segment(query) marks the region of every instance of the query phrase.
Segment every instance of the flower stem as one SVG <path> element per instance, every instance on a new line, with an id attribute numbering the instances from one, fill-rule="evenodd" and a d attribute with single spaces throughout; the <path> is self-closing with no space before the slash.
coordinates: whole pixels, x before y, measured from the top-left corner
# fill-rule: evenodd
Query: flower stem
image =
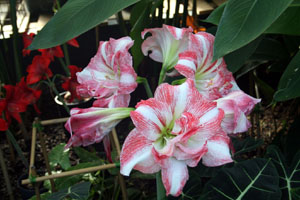
<path id="1" fill-rule="evenodd" d="M 157 172 L 156 176 L 156 180 L 157 194 L 157 200 L 162 200 L 166 199 L 166 195 L 165 197 L 166 192 L 162 182 L 161 176 L 161 172 Z"/>
<path id="2" fill-rule="evenodd" d="M 166 72 L 166 68 L 163 66 L 162 65 L 162 69 L 161 69 L 159 78 L 158 85 L 159 85 L 164 81 Z"/>
<path id="3" fill-rule="evenodd" d="M 153 97 L 153 94 L 150 87 L 147 79 L 143 77 L 137 77 L 137 82 L 139 83 L 143 83 L 144 86 L 148 97 L 151 98 Z"/>
<path id="4" fill-rule="evenodd" d="M 70 64 L 70 59 L 68 49 L 66 44 L 64 44 L 62 45 L 63 49 L 65 58 L 65 62 L 68 67 Z"/>
<path id="5" fill-rule="evenodd" d="M 57 95 L 59 100 L 62 102 L 64 107 L 68 114 L 70 114 L 70 110 L 68 106 L 66 104 L 64 100 L 60 95 L 55 86 L 55 85 L 50 79 L 46 73 L 46 75 L 47 79 L 49 83 L 50 89 L 52 89 L 55 94 L 56 95 Z"/>
<path id="6" fill-rule="evenodd" d="M 58 59 L 66 74 L 66 76 L 70 76 L 70 72 L 69 69 L 66 64 L 62 58 L 58 58 Z"/>
<path id="7" fill-rule="evenodd" d="M 8 172 L 5 164 L 2 148 L 0 148 L 0 165 L 1 167 L 4 180 L 5 184 L 6 182 L 7 191 L 10 200 L 13 200 L 14 198 L 11 185 L 10 180 L 8 176 Z"/>
<path id="8" fill-rule="evenodd" d="M 15 138 L 9 129 L 8 130 L 7 128 L 6 133 L 9 139 L 13 145 L 21 159 L 26 168 L 28 169 L 28 165 L 29 166 L 27 161 L 24 156 L 22 151 Z"/>

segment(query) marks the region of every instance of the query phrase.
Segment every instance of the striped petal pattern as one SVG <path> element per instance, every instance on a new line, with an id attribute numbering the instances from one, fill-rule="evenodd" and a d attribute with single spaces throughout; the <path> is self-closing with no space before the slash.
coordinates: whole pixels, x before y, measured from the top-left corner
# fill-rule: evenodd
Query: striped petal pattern
<path id="1" fill-rule="evenodd" d="M 85 109 L 75 108 L 71 109 L 70 115 L 72 115 L 65 124 L 65 128 L 70 132 L 71 136 L 65 148 L 68 148 L 72 146 L 85 146 L 102 141 L 104 137 L 110 132 L 112 128 L 116 126 L 121 120 L 129 116 L 130 111 L 134 109 L 130 108 L 106 108 L 93 107 Z"/>
<path id="2" fill-rule="evenodd" d="M 77 93 L 84 97 L 94 97 L 98 99 L 93 106 L 110 107 L 108 108 L 121 107 L 127 107 L 130 100 L 130 93 L 134 91 L 137 86 L 136 79 L 137 76 L 132 66 L 132 58 L 128 51 L 133 44 L 133 42 L 130 37 L 124 37 L 117 40 L 111 38 L 109 41 L 101 42 L 97 53 L 91 60 L 87 67 L 81 72 L 77 72 L 77 79 L 80 84 L 77 88 Z"/>
<path id="3" fill-rule="evenodd" d="M 229 137 L 222 131 L 221 124 L 224 114 L 223 110 L 218 108 L 216 102 L 208 101 L 197 91 L 193 80 L 189 79 L 184 83 L 177 86 L 173 86 L 166 84 L 161 84 L 157 89 L 153 98 L 139 102 L 136 107 L 136 110 L 131 112 L 131 117 L 136 128 L 130 132 L 124 143 L 121 154 L 121 173 L 128 176 L 133 168 L 144 173 L 153 173 L 161 170 L 163 183 L 167 193 L 174 196 L 180 195 L 185 184 L 188 179 L 188 173 L 187 166 L 195 167 L 204 155 L 216 166 L 224 164 L 230 161 L 230 154 L 225 154 L 226 158 L 214 156 L 214 152 L 209 151 L 218 151 L 219 147 L 229 153 L 229 147 L 228 143 L 223 144 L 223 140 L 230 141 Z M 216 146 L 209 145 L 219 137 L 222 139 L 221 146 Z"/>
<path id="4" fill-rule="evenodd" d="M 163 63 L 163 67 L 165 67 L 165 70 L 169 70 L 174 67 L 178 59 L 178 54 L 183 51 L 187 49 L 188 45 L 188 35 L 193 31 L 192 28 L 182 28 L 182 29 L 167 25 L 163 25 L 163 27 L 159 28 L 145 29 L 142 33 L 142 38 L 144 39 L 147 33 L 153 34 L 145 40 L 142 44 L 142 51 L 145 56 L 147 56 L 148 52 L 152 52 L 148 55 L 155 61 Z"/>

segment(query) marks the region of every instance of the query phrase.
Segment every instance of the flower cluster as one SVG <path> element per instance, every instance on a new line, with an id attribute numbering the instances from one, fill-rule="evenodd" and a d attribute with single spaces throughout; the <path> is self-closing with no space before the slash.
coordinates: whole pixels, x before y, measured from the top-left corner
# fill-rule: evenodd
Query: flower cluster
<path id="1" fill-rule="evenodd" d="M 231 157 L 231 141 L 229 136 L 247 131 L 250 126 L 247 116 L 260 100 L 249 96 L 239 89 L 231 72 L 227 70 L 224 58 L 213 61 L 213 52 L 214 36 L 204 32 L 193 33 L 191 28 L 180 29 L 175 27 L 165 25 L 161 28 L 147 29 L 141 33 L 143 39 L 147 33 L 153 34 L 146 38 L 141 47 L 144 54 L 149 56 L 154 60 L 162 63 L 162 68 L 159 79 L 159 84 L 152 99 L 143 100 L 137 104 L 135 110 L 129 109 L 130 93 L 134 91 L 137 85 L 136 81 L 137 77 L 132 67 L 132 59 L 128 51 L 133 42 L 128 36 L 117 40 L 111 39 L 106 42 L 101 42 L 97 53 L 84 70 L 77 73 L 77 79 L 80 84 L 77 88 L 78 94 L 85 97 L 93 97 L 97 99 L 92 108 L 84 109 L 73 109 L 69 120 L 66 124 L 66 128 L 73 134 L 67 146 L 86 145 L 101 141 L 114 126 L 122 119 L 130 115 L 135 127 L 129 134 L 124 142 L 120 158 L 122 175 L 129 175 L 133 168 L 144 173 L 152 173 L 161 172 L 163 183 L 167 193 L 176 196 L 180 195 L 185 184 L 188 179 L 188 167 L 196 167 L 201 159 L 205 166 L 219 166 L 233 161 Z M 185 77 L 185 81 L 180 85 L 170 85 L 163 82 L 166 75 L 181 75 Z"/>

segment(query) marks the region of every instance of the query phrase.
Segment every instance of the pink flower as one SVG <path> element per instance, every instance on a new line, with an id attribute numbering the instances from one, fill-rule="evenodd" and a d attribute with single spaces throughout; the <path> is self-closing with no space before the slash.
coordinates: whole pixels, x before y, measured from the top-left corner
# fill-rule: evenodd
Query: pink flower
<path id="1" fill-rule="evenodd" d="M 232 73 L 227 70 L 225 60 L 221 58 L 213 62 L 212 60 L 213 56 L 213 52 L 214 36 L 208 33 L 201 32 L 196 34 L 190 34 L 189 45 L 188 49 L 180 54 L 179 55 L 179 59 L 175 69 L 185 77 L 193 79 L 195 81 L 195 85 L 199 92 L 209 100 L 215 100 L 218 102 L 217 106 L 225 111 L 225 116 L 222 123 L 223 130 L 229 134 L 244 132 L 251 126 L 246 117 L 257 103 L 261 101 L 260 100 L 250 97 L 239 89 L 232 75 Z"/>
<path id="2" fill-rule="evenodd" d="M 167 193 L 176 196 L 180 194 L 188 178 L 188 171 L 187 166 L 196 167 L 202 157 L 202 162 L 207 166 L 219 166 L 232 161 L 229 149 L 230 138 L 221 130 L 221 124 L 224 114 L 223 110 L 216 108 L 216 102 L 207 101 L 196 89 L 192 80 L 188 79 L 186 82 L 178 86 L 172 86 L 167 84 L 163 84 L 158 87 L 153 98 L 137 103 L 136 110 L 131 112 L 131 117 L 136 128 L 131 131 L 126 139 L 122 149 L 120 158 L 121 166 L 121 173 L 128 176 L 133 168 L 144 173 L 154 173 L 161 170 L 163 183 Z"/>
<path id="3" fill-rule="evenodd" d="M 222 109 L 223 110 L 224 110 L 225 115 L 223 120 L 221 124 L 223 130 L 229 134 L 234 134 L 238 133 L 245 132 L 251 127 L 251 123 L 247 119 L 246 115 L 250 114 L 251 110 L 254 108 L 255 104 L 259 103 L 261 99 L 256 99 L 246 94 L 240 90 L 237 90 L 232 92 L 225 96 L 216 100 L 217 104 L 217 107 Z"/>
<path id="4" fill-rule="evenodd" d="M 85 146 L 102 141 L 103 139 L 111 130 L 114 127 L 123 119 L 129 116 L 130 111 L 134 109 L 130 108 L 106 108 L 92 107 L 85 109 L 75 108 L 71 109 L 70 115 L 72 115 L 65 124 L 65 128 L 70 132 L 71 136 L 65 148 L 69 148 L 71 146 Z"/>
<path id="5" fill-rule="evenodd" d="M 101 42 L 97 53 L 91 60 L 87 67 L 81 72 L 77 73 L 77 79 L 80 84 L 77 88 L 77 93 L 84 97 L 94 97 L 98 99 L 94 104 L 94 106 L 111 108 L 116 107 L 127 107 L 130 100 L 130 93 L 134 91 L 137 86 L 136 79 L 137 76 L 132 66 L 132 58 L 128 51 L 129 48 L 133 45 L 133 41 L 128 37 L 124 37 L 118 40 L 112 39 L 105 42 Z"/>
<path id="6" fill-rule="evenodd" d="M 182 52 L 187 49 L 188 45 L 188 37 L 191 32 L 193 32 L 193 28 L 182 28 L 182 29 L 167 25 L 163 25 L 163 27 L 159 28 L 145 29 L 142 33 L 142 37 L 144 40 L 145 35 L 149 32 L 153 35 L 149 37 L 142 43 L 142 50 L 144 55 L 147 56 L 149 51 L 152 52 L 148 55 L 155 61 L 163 63 L 163 68 L 167 71 L 174 67 L 178 60 L 178 54 Z"/>

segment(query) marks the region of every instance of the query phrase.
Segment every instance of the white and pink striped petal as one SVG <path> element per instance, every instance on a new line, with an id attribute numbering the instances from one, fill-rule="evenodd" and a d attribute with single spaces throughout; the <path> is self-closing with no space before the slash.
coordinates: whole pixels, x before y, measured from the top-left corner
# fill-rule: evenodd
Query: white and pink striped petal
<path id="1" fill-rule="evenodd" d="M 134 91 L 137 86 L 136 79 L 137 76 L 132 66 L 132 58 L 128 51 L 131 46 L 133 45 L 133 41 L 128 37 L 124 37 L 117 40 L 111 38 L 109 41 L 104 42 L 100 42 L 99 48 L 96 55 L 93 57 L 87 67 L 81 72 L 76 73 L 77 79 L 80 84 L 77 88 L 77 93 L 84 97 L 95 97 L 96 99 L 100 99 L 98 103 L 95 103 L 95 106 L 103 105 L 108 106 L 111 108 L 119 106 L 117 105 L 122 105 L 122 107 L 127 107 L 129 103 L 128 99 L 130 93 Z M 116 103 L 115 104 L 116 100 L 122 100 L 123 97 L 124 103 Z M 127 97 L 124 99 L 124 95 Z M 115 97 L 116 96 L 122 96 L 120 97 Z"/>
<path id="2" fill-rule="evenodd" d="M 159 171 L 160 170 L 160 166 L 156 163 L 152 155 L 151 151 L 153 147 L 152 146 L 152 141 L 149 140 L 145 137 L 141 133 L 136 130 L 138 129 L 133 129 L 129 134 L 126 139 L 123 145 L 121 154 L 120 158 L 121 166 L 120 172 L 124 175 L 129 176 L 129 175 L 133 168 L 140 171 L 144 173 L 154 173 Z"/>
<path id="3" fill-rule="evenodd" d="M 70 115 L 71 116 L 66 123 L 65 128 L 70 132 L 71 136 L 66 146 L 67 149 L 71 146 L 85 146 L 102 141 L 103 137 L 107 135 L 111 130 L 114 127 L 123 119 L 130 116 L 129 115 L 133 108 L 110 108 L 112 109 L 104 108 L 92 107 L 85 109 L 75 108 L 71 109 Z"/>
<path id="4" fill-rule="evenodd" d="M 149 37 L 142 43 L 142 51 L 144 55 L 148 55 L 148 51 L 151 52 L 149 55 L 155 61 L 163 63 L 163 67 L 164 67 L 166 71 L 172 69 L 175 65 L 178 59 L 178 54 L 183 51 L 187 49 L 188 45 L 188 38 L 189 34 L 193 31 L 192 28 L 182 28 L 182 29 L 167 25 L 163 25 L 163 27 L 159 28 L 145 29 L 142 33 L 142 37 L 143 39 L 148 32 L 153 35 Z"/>

